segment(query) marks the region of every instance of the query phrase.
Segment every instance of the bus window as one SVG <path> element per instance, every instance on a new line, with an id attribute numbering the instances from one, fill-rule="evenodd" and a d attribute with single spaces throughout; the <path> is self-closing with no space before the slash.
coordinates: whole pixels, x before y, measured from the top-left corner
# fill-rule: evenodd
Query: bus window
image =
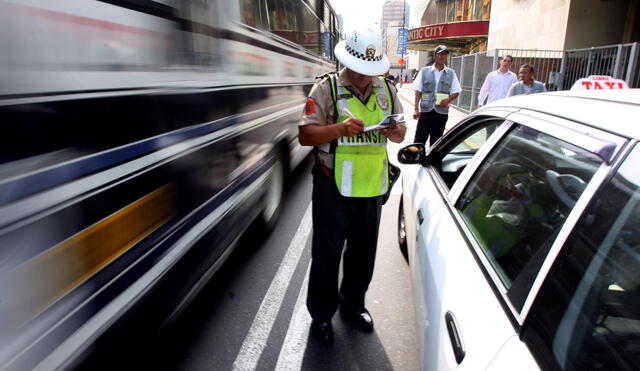
<path id="1" fill-rule="evenodd" d="M 321 46 L 320 23 L 319 19 L 315 15 L 308 7 L 301 4 L 302 26 L 302 45 L 307 49 L 317 55 L 321 54 Z"/>
<path id="2" fill-rule="evenodd" d="M 267 4 L 270 28 L 273 33 L 297 44 L 298 44 L 298 37 L 297 33 L 298 29 L 297 21 L 295 13 L 296 1 L 290 0 L 267 0 Z"/>
<path id="3" fill-rule="evenodd" d="M 180 15 L 184 23 L 181 28 L 184 30 L 183 35 L 184 50 L 183 63 L 204 66 L 210 66 L 217 65 L 219 47 L 216 38 L 212 36 L 215 28 L 218 22 L 216 18 L 217 10 L 217 1 L 184 0 L 180 4 Z"/>
<path id="4" fill-rule="evenodd" d="M 269 29 L 268 21 L 268 17 L 266 15 L 266 9 L 264 9 L 264 2 L 260 0 L 240 0 L 240 7 L 241 21 L 246 25 L 260 29 L 267 30 Z"/>
<path id="5" fill-rule="evenodd" d="M 314 13 L 305 3 L 299 0 L 267 0 L 267 4 L 270 28 L 273 33 L 296 44 L 304 47 L 318 56 L 321 52 L 320 20 Z"/>

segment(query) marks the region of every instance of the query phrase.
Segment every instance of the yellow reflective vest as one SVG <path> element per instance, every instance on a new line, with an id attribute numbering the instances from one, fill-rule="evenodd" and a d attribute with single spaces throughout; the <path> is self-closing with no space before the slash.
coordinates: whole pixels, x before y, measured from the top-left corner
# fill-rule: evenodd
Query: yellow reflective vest
<path id="1" fill-rule="evenodd" d="M 389 186 L 387 148 L 386 150 L 387 138 L 378 131 L 369 131 L 350 137 L 339 137 L 332 147 L 334 155 L 334 177 L 339 192 L 345 197 L 375 197 L 385 194 Z M 364 122 L 365 127 L 377 124 L 391 112 L 393 101 L 390 89 L 384 78 L 378 76 L 382 84 L 381 88 L 373 87 L 371 95 L 366 103 L 361 102 L 359 98 L 342 86 L 337 86 L 334 75 L 330 78 L 332 89 L 332 94 L 337 112 L 337 122 L 341 122 L 349 118 L 349 111 L 356 117 Z"/>

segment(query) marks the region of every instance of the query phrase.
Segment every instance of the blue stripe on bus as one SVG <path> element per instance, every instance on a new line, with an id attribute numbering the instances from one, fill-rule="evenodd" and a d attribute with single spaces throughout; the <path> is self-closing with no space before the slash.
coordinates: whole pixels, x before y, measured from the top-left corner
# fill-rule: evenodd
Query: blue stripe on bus
<path id="1" fill-rule="evenodd" d="M 12 180 L 0 185 L 0 206 L 77 178 L 108 168 L 169 146 L 193 137 L 205 135 L 234 125 L 241 121 L 245 122 L 270 113 L 277 108 L 268 112 L 250 113 L 225 118 L 187 128 L 103 152 L 92 156 L 44 170 L 34 174 Z"/>
<path id="2" fill-rule="evenodd" d="M 32 175 L 16 179 L 0 185 L 0 205 L 8 203 L 79 177 L 93 173 L 99 170 L 111 167 L 121 163 L 174 144 L 193 137 L 205 135 L 232 125 L 236 122 L 235 117 L 180 130 L 104 152 L 69 163 L 50 168 Z"/>

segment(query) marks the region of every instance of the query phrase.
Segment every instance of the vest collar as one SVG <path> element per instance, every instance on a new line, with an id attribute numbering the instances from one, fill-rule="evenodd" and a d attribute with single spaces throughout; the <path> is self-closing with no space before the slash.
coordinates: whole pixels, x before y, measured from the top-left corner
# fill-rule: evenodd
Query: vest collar
<path id="1" fill-rule="evenodd" d="M 444 65 L 444 68 L 439 72 L 446 73 L 449 69 L 447 65 Z M 433 72 L 438 71 L 435 67 L 435 64 L 432 64 L 432 65 L 427 68 L 430 68 Z"/>

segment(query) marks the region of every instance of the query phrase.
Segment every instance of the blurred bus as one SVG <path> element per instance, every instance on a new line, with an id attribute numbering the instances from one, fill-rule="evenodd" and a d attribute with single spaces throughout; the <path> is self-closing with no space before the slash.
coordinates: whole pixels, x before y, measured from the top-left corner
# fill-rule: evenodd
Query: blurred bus
<path id="1" fill-rule="evenodd" d="M 301 162 L 310 150 L 297 144 L 297 125 L 315 76 L 336 68 L 332 48 L 338 40 L 336 15 L 327 0 L 0 0 L 0 369 L 73 368 L 98 342 L 131 317 L 158 325 L 176 316 L 223 262 L 247 227 L 256 219 L 267 231 L 277 220 L 287 174 Z"/>

